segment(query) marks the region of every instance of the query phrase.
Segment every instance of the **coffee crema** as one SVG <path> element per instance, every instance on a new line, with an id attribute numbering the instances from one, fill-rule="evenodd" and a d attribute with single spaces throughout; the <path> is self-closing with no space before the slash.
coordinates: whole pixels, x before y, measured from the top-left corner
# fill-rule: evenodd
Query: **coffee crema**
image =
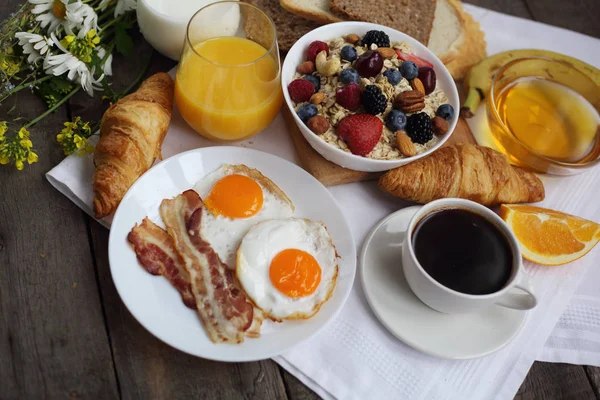
<path id="1" fill-rule="evenodd" d="M 478 295 L 490 294 L 501 290 L 510 279 L 513 267 L 513 257 L 512 250 L 507 238 L 497 226 L 484 217 L 474 212 L 458 208 L 444 208 L 432 212 L 421 219 L 415 228 L 412 237 L 414 252 L 419 263 L 428 274 L 439 283 L 453 290 L 467 294 Z"/>

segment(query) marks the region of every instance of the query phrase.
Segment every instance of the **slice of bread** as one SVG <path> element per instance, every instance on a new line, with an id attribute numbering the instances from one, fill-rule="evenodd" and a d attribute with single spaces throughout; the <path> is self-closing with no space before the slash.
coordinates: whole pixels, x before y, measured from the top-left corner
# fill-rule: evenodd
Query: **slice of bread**
<path id="1" fill-rule="evenodd" d="M 290 12 L 305 18 L 322 23 L 326 23 L 339 22 L 344 20 L 337 16 L 330 11 L 330 0 L 280 0 L 280 5 Z"/>
<path id="2" fill-rule="evenodd" d="M 331 0 L 331 11 L 335 14 L 345 19 L 351 20 L 366 21 L 383 25 L 403 32 L 414 38 L 424 44 L 428 44 L 430 33 L 432 29 L 437 0 L 368 0 L 363 2 L 355 0 Z"/>
<path id="3" fill-rule="evenodd" d="M 311 21 L 289 12 L 282 8 L 278 0 L 245 0 L 246 2 L 254 5 L 264 11 L 274 22 L 276 27 L 279 49 L 283 51 L 288 51 L 299 38 L 310 31 L 322 25 L 321 24 Z"/>
<path id="4" fill-rule="evenodd" d="M 440 59 L 446 66 L 454 78 L 458 80 L 464 78 L 471 67 L 486 58 L 486 45 L 484 34 L 481 30 L 479 23 L 475 22 L 470 14 L 464 11 L 459 0 L 439 0 L 436 9 L 434 22 L 429 41 L 428 46 Z"/>

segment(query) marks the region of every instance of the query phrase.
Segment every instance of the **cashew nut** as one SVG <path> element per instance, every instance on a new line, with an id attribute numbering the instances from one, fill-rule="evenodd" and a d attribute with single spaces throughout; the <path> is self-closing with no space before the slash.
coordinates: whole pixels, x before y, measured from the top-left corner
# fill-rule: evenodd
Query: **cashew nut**
<path id="1" fill-rule="evenodd" d="M 322 51 L 316 56 L 315 65 L 316 63 L 316 68 L 318 72 L 321 76 L 332 76 L 338 72 L 341 66 L 341 60 L 337 57 L 333 57 L 327 60 L 327 55 L 326 51 Z"/>

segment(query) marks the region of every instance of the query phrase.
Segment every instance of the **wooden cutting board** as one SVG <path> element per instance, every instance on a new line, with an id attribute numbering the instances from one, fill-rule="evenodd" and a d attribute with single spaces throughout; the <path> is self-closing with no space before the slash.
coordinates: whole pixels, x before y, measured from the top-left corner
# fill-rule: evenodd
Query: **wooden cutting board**
<path id="1" fill-rule="evenodd" d="M 333 186 L 361 181 L 377 179 L 382 173 L 372 173 L 356 171 L 344 168 L 325 159 L 305 140 L 297 126 L 289 109 L 284 106 L 282 110 L 288 130 L 298 154 L 303 168 L 311 174 L 325 186 Z M 463 142 L 476 144 L 477 143 L 468 125 L 464 119 L 460 118 L 456 127 L 452 135 L 443 146 Z"/>

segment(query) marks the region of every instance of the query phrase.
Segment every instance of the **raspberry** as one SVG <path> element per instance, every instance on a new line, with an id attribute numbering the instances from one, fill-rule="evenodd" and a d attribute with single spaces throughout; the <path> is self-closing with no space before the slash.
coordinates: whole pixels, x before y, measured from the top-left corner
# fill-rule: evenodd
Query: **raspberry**
<path id="1" fill-rule="evenodd" d="M 381 120 L 373 115 L 365 114 L 350 115 L 341 120 L 337 128 L 337 133 L 340 138 L 345 141 L 352 153 L 363 157 L 369 154 L 378 143 L 382 134 L 383 124 Z"/>
<path id="2" fill-rule="evenodd" d="M 356 83 L 349 83 L 336 91 L 336 101 L 342 106 L 347 109 L 351 111 L 355 111 L 359 109 L 361 104 L 361 91 L 360 86 Z"/>
<path id="3" fill-rule="evenodd" d="M 377 44 L 377 47 L 390 47 L 390 40 L 387 34 L 382 31 L 372 30 L 366 33 L 362 40 L 362 44 L 367 46 L 369 49 L 372 43 Z"/>
<path id="4" fill-rule="evenodd" d="M 382 113 L 386 109 L 387 105 L 387 100 L 378 86 L 374 85 L 367 85 L 362 95 L 362 103 L 364 107 L 366 112 L 370 114 L 375 115 Z"/>
<path id="5" fill-rule="evenodd" d="M 315 87 L 312 83 L 307 80 L 303 79 L 297 79 L 288 84 L 288 91 L 293 101 L 297 103 L 305 102 L 309 100 L 312 95 L 315 91 Z"/>
<path id="6" fill-rule="evenodd" d="M 327 44 L 327 43 L 320 41 L 313 41 L 309 46 L 307 50 L 307 55 L 306 59 L 310 61 L 315 62 L 316 56 L 322 51 L 326 51 L 329 56 L 329 48 Z"/>
<path id="7" fill-rule="evenodd" d="M 421 112 L 416 114 L 410 115 L 407 119 L 406 132 L 412 141 L 419 144 L 424 144 L 430 141 L 433 137 L 433 128 L 432 124 L 431 119 L 425 112 Z"/>

